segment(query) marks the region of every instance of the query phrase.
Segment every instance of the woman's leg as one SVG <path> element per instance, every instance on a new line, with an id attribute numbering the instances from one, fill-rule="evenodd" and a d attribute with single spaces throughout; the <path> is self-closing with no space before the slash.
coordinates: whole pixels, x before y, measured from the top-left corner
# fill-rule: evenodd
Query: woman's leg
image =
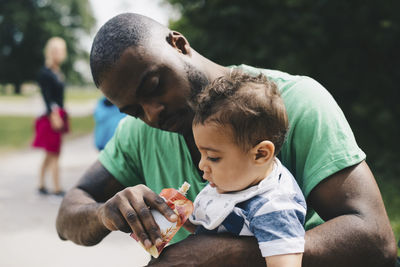
<path id="1" fill-rule="evenodd" d="M 51 155 L 50 153 L 46 151 L 45 154 L 44 159 L 41 166 L 40 170 L 39 179 L 39 192 L 44 194 L 47 193 L 46 187 L 45 184 L 45 178 L 46 172 L 49 167 L 49 166 L 51 163 Z"/>
<path id="2" fill-rule="evenodd" d="M 51 154 L 51 162 L 52 168 L 51 166 L 54 186 L 54 191 L 56 194 L 62 192 L 61 186 L 60 184 L 60 180 L 59 175 L 60 177 L 59 170 L 59 154 Z"/>

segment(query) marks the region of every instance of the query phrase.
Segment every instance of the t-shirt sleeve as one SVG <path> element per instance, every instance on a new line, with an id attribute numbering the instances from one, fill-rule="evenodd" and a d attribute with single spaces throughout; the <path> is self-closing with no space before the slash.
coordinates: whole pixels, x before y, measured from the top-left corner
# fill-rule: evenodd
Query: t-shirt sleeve
<path id="1" fill-rule="evenodd" d="M 333 174 L 345 168 L 356 164 L 365 159 L 365 154 L 358 146 L 351 129 L 342 111 L 333 98 L 325 88 L 313 79 L 307 77 L 303 77 L 287 90 L 283 90 L 282 95 L 288 112 L 290 129 L 285 143 L 282 148 L 281 155 L 282 161 L 294 175 L 304 194 L 307 197 L 313 188 L 324 179 Z"/>
<path id="2" fill-rule="evenodd" d="M 284 195 L 280 195 L 269 200 L 264 205 L 260 206 L 254 211 L 249 211 L 247 218 L 249 222 L 249 229 L 258 240 L 259 247 L 263 257 L 286 254 L 299 253 L 304 253 L 304 239 L 305 231 L 303 226 L 306 212 L 305 208 L 301 205 L 292 200 L 289 196 Z M 276 209 L 276 207 L 285 207 L 285 209 Z"/>
<path id="3" fill-rule="evenodd" d="M 127 117 L 121 121 L 113 136 L 99 155 L 99 160 L 104 167 L 122 184 L 125 186 L 133 186 L 139 184 L 143 184 L 144 182 L 140 165 L 140 160 L 138 151 L 140 149 L 138 137 L 139 137 L 140 125 L 137 125 L 135 118 Z"/>

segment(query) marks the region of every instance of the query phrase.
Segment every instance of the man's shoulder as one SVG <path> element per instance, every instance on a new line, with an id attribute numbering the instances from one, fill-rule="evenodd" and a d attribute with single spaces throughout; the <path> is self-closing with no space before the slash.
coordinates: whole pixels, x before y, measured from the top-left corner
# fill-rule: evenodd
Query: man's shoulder
<path id="1" fill-rule="evenodd" d="M 123 118 L 120 122 L 117 129 L 118 135 L 116 135 L 120 138 L 125 138 L 129 139 L 131 138 L 135 138 L 139 135 L 148 135 L 149 132 L 152 132 L 157 130 L 147 125 L 141 120 L 137 118 L 128 115 Z"/>
<path id="2" fill-rule="evenodd" d="M 137 118 L 130 116 L 125 116 L 121 121 L 118 126 L 117 132 L 116 136 L 120 142 L 125 143 L 130 143 L 139 141 L 143 144 L 163 142 L 172 143 L 178 142 L 179 136 L 177 133 L 170 132 L 161 130 L 150 126 L 145 123 L 141 120 Z"/>
<path id="3" fill-rule="evenodd" d="M 124 124 L 124 127 L 137 127 L 142 128 L 145 123 L 141 120 L 139 119 L 128 115 L 128 116 L 125 117 L 123 121 L 120 122 Z"/>
<path id="4" fill-rule="evenodd" d="M 240 64 L 242 65 L 233 66 L 229 66 L 231 67 L 239 69 L 247 73 L 254 75 L 263 74 L 269 78 L 274 80 L 278 79 L 286 81 L 301 80 L 299 79 L 309 78 L 309 77 L 301 75 L 297 75 L 289 74 L 289 73 L 278 70 L 269 69 L 256 67 L 247 65 L 245 64 Z"/>

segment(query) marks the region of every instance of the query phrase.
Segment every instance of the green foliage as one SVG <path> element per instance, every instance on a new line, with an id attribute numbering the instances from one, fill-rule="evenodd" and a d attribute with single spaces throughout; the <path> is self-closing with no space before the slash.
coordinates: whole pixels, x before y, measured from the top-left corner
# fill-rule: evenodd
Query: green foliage
<path id="1" fill-rule="evenodd" d="M 368 154 L 368 161 L 378 179 L 380 187 L 385 190 L 384 197 L 392 220 L 396 220 L 395 229 L 399 238 L 400 205 L 398 198 L 400 191 L 399 187 L 388 190 L 392 186 L 399 186 L 398 182 L 400 171 L 398 165 L 400 126 L 399 122 L 400 112 L 400 93 L 398 81 L 400 74 L 400 17 L 397 12 L 400 8 L 400 1 L 392 0 L 383 1 L 339 0 L 335 1 L 317 0 L 257 0 L 247 1 L 233 0 L 229 1 L 217 0 L 167 0 L 179 9 L 182 15 L 178 20 L 170 23 L 171 28 L 182 32 L 197 51 L 220 64 L 227 65 L 244 63 L 265 68 L 278 69 L 294 74 L 307 75 L 313 77 L 325 86 L 335 98 L 343 110 L 351 125 L 360 146 Z"/>
<path id="2" fill-rule="evenodd" d="M 63 67 L 63 69 L 69 82 L 77 82 L 82 81 L 82 77 L 73 70 L 73 64 L 78 59 L 87 59 L 88 55 L 83 49 L 79 47 L 78 40 L 81 34 L 89 34 L 95 23 L 90 4 L 88 0 L 59 0 L 55 1 L 45 0 L 1 0 L 0 5 L 0 83 L 11 83 L 18 87 L 24 82 L 30 80 L 35 80 L 38 69 L 43 65 L 43 49 L 46 42 L 50 37 L 59 36 L 65 39 L 67 43 L 68 54 L 68 58 Z"/>

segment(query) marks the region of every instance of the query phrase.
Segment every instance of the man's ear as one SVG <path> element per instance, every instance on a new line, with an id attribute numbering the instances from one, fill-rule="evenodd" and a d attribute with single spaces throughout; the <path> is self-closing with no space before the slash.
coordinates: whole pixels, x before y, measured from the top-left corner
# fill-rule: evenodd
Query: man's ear
<path id="1" fill-rule="evenodd" d="M 180 53 L 191 56 L 191 48 L 189 43 L 185 37 L 180 33 L 175 31 L 171 31 L 168 35 L 167 39 L 168 43 Z"/>
<path id="2" fill-rule="evenodd" d="M 266 140 L 259 142 L 255 147 L 252 148 L 252 153 L 254 161 L 259 164 L 263 164 L 267 162 L 274 157 L 275 148 L 274 144 L 270 141 Z"/>

